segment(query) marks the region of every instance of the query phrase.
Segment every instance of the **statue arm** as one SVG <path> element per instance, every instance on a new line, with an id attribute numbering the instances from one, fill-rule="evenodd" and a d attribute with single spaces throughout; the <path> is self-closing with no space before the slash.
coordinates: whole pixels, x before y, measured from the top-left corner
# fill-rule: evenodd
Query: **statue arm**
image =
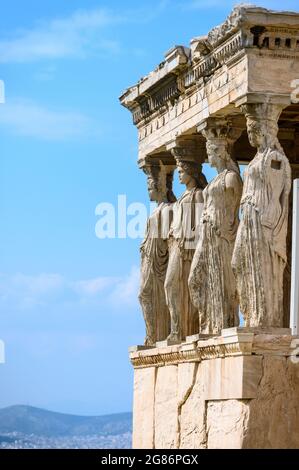
<path id="1" fill-rule="evenodd" d="M 228 200 L 230 201 L 225 218 L 225 222 L 220 229 L 223 237 L 230 241 L 234 241 L 239 220 L 238 215 L 242 193 L 242 181 L 240 175 L 234 171 L 229 171 L 225 176 L 225 192 L 226 190 Z"/>
<path id="2" fill-rule="evenodd" d="M 196 228 L 196 231 L 200 224 L 201 214 L 202 216 L 203 207 L 204 203 L 203 194 L 201 190 L 200 190 L 196 192 L 194 200 L 195 204 L 196 204 L 195 209 L 195 230 Z"/>
<path id="3" fill-rule="evenodd" d="M 242 181 L 240 175 L 238 174 L 234 171 L 229 171 L 226 175 L 225 180 L 225 184 L 226 190 L 234 193 L 236 198 L 240 200 L 242 192 Z"/>
<path id="4" fill-rule="evenodd" d="M 283 160 L 287 158 L 278 151 L 270 151 L 265 158 L 265 186 L 264 193 L 265 195 L 264 200 L 266 204 L 266 208 L 262 208 L 261 215 L 261 221 L 262 225 L 277 232 L 277 229 L 283 224 L 286 207 L 286 202 L 283 196 L 284 190 L 287 183 L 285 169 L 286 171 L 286 162 Z"/>
<path id="5" fill-rule="evenodd" d="M 191 300 L 194 306 L 197 308 L 199 307 L 199 287 L 198 289 L 199 281 L 199 270 L 198 266 L 199 260 L 199 252 L 198 248 L 197 248 L 194 255 L 191 266 L 188 280 L 188 284 L 190 295 Z"/>
<path id="6" fill-rule="evenodd" d="M 194 230 L 195 244 L 197 244 L 199 236 L 200 230 L 202 211 L 203 213 L 204 202 L 203 195 L 201 190 L 200 190 L 196 192 L 194 200 L 195 206 L 195 213 Z"/>
<path id="7" fill-rule="evenodd" d="M 173 204 L 167 204 L 163 209 L 161 213 L 161 236 L 163 240 L 165 240 L 169 238 L 172 224 L 173 216 Z"/>
<path id="8" fill-rule="evenodd" d="M 284 161 L 284 184 L 283 191 L 280 198 L 281 210 L 281 215 L 277 224 L 274 229 L 273 234 L 274 235 L 275 247 L 276 252 L 287 262 L 286 243 L 288 222 L 289 200 L 289 196 L 291 188 L 291 180 L 292 182 L 291 174 L 291 170 L 288 161 Z"/>
<path id="9" fill-rule="evenodd" d="M 149 234 L 149 219 L 148 217 L 146 224 L 145 234 L 143 239 L 140 245 L 140 248 L 141 254 L 144 252 L 147 241 Z"/>

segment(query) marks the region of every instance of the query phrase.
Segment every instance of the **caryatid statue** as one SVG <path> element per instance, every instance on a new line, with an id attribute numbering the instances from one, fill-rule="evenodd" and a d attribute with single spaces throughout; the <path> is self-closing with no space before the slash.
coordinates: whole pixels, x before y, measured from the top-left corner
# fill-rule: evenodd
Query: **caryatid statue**
<path id="1" fill-rule="evenodd" d="M 199 237 L 190 272 L 189 281 L 189 286 L 191 298 L 199 314 L 199 334 L 219 334 L 222 328 L 227 328 L 239 325 L 238 305 L 236 284 L 231 266 L 232 255 L 239 221 L 238 213 L 242 189 L 242 183 L 238 165 L 232 159 L 229 152 L 230 146 L 229 134 L 231 130 L 225 121 L 210 119 L 204 123 L 202 132 L 206 139 L 207 154 L 210 165 L 216 169 L 218 174 L 203 191 L 204 207 L 199 230 Z"/>
<path id="2" fill-rule="evenodd" d="M 257 148 L 257 153 L 244 172 L 244 187 L 241 201 L 242 217 L 237 234 L 232 263 L 233 270 L 236 278 L 240 304 L 240 308 L 245 320 L 245 326 L 252 327 L 281 327 L 283 319 L 283 274 L 287 259 L 286 246 L 289 200 L 289 195 L 291 187 L 291 170 L 289 162 L 277 138 L 279 116 L 283 108 L 278 104 L 247 104 L 242 107 L 247 120 L 247 128 L 249 141 L 252 146 Z"/>
<path id="3" fill-rule="evenodd" d="M 172 191 L 173 172 L 174 167 L 165 166 L 159 161 L 145 166 L 144 170 L 147 175 L 148 191 L 150 200 L 156 202 L 157 206 L 148 219 L 147 224 L 145 237 L 141 245 L 141 282 L 139 296 L 139 300 L 142 308 L 146 329 L 145 345 L 152 346 L 158 341 L 165 340 L 169 334 L 170 328 L 170 316 L 165 297 L 164 286 L 166 271 L 168 263 L 168 245 L 167 240 L 171 219 L 171 204 L 177 200 Z"/>
<path id="4" fill-rule="evenodd" d="M 171 322 L 171 332 L 167 339 L 171 342 L 179 342 L 187 336 L 198 333 L 198 315 L 196 310 L 191 301 L 188 286 L 188 279 L 192 260 L 197 242 L 198 226 L 202 210 L 203 202 L 202 192 L 207 184 L 206 178 L 202 173 L 202 166 L 199 159 L 198 150 L 198 146 L 191 141 L 183 141 L 173 148 L 172 152 L 176 159 L 180 183 L 186 185 L 186 190 L 173 206 L 173 220 L 170 231 L 168 243 L 169 243 L 169 261 L 167 269 L 165 284 L 166 301 L 170 312 Z"/>

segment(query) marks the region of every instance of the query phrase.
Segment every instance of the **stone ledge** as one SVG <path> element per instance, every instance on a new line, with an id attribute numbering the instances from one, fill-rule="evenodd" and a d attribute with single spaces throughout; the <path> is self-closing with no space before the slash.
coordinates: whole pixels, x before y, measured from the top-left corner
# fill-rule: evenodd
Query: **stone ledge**
<path id="1" fill-rule="evenodd" d="M 156 347 L 146 348 L 141 346 L 130 348 L 130 359 L 134 368 L 154 367 L 159 367 L 167 365 L 175 365 L 184 362 L 200 362 L 204 360 L 237 356 L 263 355 L 290 356 L 294 355 L 294 346 L 291 345 L 293 339 L 299 338 L 290 334 L 290 329 L 260 328 L 231 328 L 223 330 L 221 336 L 217 336 L 198 339 L 197 335 L 187 338 L 186 342 L 176 345 L 170 345 L 159 343 L 162 347 Z"/>
<path id="2" fill-rule="evenodd" d="M 134 401 L 133 448 L 158 449 L 251 448 L 299 448 L 298 396 L 299 390 L 299 371 L 298 364 L 293 362 L 291 358 L 275 355 L 252 355 L 216 358 L 199 362 L 184 362 L 176 364 L 168 364 L 163 367 L 136 368 L 134 372 Z"/>

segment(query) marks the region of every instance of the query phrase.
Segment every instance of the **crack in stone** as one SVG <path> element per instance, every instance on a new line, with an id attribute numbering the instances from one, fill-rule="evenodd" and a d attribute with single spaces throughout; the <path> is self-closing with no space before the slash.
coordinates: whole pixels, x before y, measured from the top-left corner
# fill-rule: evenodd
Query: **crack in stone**
<path id="1" fill-rule="evenodd" d="M 178 415 L 177 413 L 178 418 L 178 422 L 177 441 L 177 448 L 180 449 L 181 443 L 181 416 L 182 408 L 187 401 L 191 394 L 193 389 L 196 382 L 197 373 L 199 365 L 199 362 L 195 362 L 197 363 L 194 363 L 194 367 L 192 381 L 191 385 L 188 388 L 182 399 L 178 404 Z"/>
<path id="2" fill-rule="evenodd" d="M 154 391 L 153 408 L 153 434 L 152 438 L 153 440 L 152 444 L 152 448 L 155 449 L 155 433 L 156 425 L 155 421 L 156 403 L 156 387 L 157 379 L 158 367 L 155 367 L 154 385 Z"/>
<path id="3" fill-rule="evenodd" d="M 205 431 L 205 437 L 202 443 L 205 449 L 206 448 L 208 447 L 208 434 L 207 419 L 208 403 L 210 403 L 206 400 L 204 400 L 204 410 L 203 423 L 203 427 Z"/>

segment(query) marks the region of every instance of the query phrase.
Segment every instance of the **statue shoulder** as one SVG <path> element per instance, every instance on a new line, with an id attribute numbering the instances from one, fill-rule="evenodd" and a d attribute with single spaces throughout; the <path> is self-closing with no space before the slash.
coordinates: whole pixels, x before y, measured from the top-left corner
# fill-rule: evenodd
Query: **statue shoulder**
<path id="1" fill-rule="evenodd" d="M 203 190 L 199 188 L 197 188 L 196 192 L 195 190 L 194 198 L 194 202 L 198 203 L 202 203 L 204 202 L 203 195 Z"/>
<path id="2" fill-rule="evenodd" d="M 275 170 L 277 174 L 281 172 L 287 179 L 291 179 L 291 169 L 289 161 L 284 152 L 278 149 L 269 149 L 265 157 L 265 164 L 266 168 L 268 167 L 271 171 Z"/>
<path id="3" fill-rule="evenodd" d="M 242 189 L 242 180 L 240 174 L 239 174 L 235 171 L 230 170 L 226 172 L 225 177 L 225 185 L 226 189 L 229 189 L 240 190 L 241 187 Z"/>
<path id="4" fill-rule="evenodd" d="M 272 149 L 268 149 L 265 156 L 265 163 L 269 165 L 274 161 L 281 162 L 285 162 L 288 160 L 286 156 L 283 151 L 279 151 L 281 150 L 270 148 Z"/>

